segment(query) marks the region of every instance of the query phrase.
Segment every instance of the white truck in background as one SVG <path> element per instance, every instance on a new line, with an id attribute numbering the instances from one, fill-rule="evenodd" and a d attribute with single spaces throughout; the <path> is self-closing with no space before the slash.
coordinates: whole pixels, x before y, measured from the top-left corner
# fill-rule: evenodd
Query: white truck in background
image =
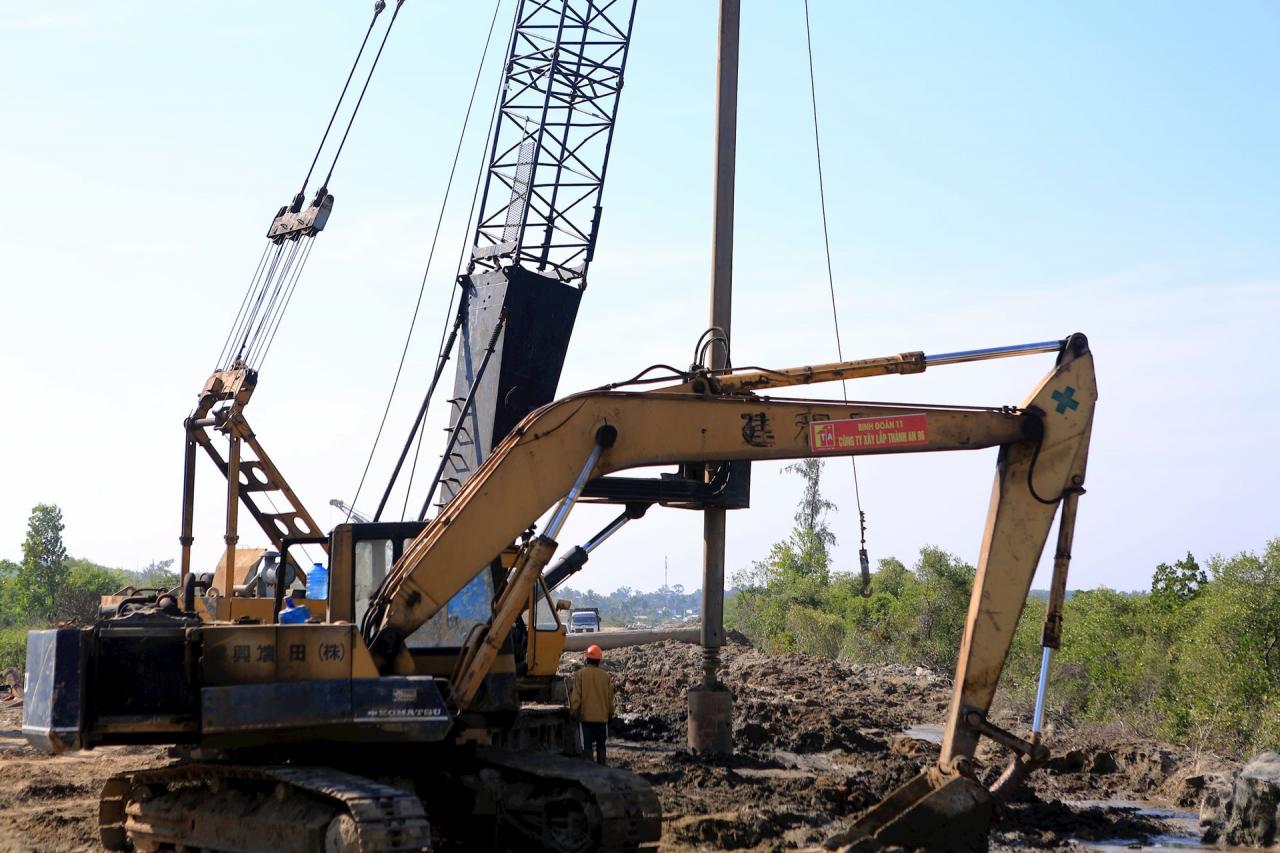
<path id="1" fill-rule="evenodd" d="M 593 633 L 601 631 L 601 622 L 598 608 L 575 608 L 571 611 L 569 625 L 569 633 L 573 634 L 580 633 Z"/>

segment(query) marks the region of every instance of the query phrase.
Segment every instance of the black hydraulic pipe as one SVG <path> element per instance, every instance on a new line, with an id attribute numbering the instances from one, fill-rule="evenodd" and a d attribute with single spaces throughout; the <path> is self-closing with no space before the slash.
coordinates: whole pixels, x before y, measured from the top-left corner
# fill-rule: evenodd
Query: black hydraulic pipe
<path id="1" fill-rule="evenodd" d="M 451 432 L 447 445 L 441 457 L 441 461 L 433 480 L 419 516 L 419 522 L 424 520 L 454 449 L 463 427 L 463 423 L 473 403 L 481 381 L 496 347 L 496 343 L 507 319 L 507 313 L 504 307 L 485 350 L 484 356 L 472 382 L 454 428 Z M 473 437 L 478 440 L 479 436 Z"/>
<path id="2" fill-rule="evenodd" d="M 375 522 L 379 522 L 414 439 L 421 427 L 438 383 L 456 340 L 458 332 L 463 322 L 466 300 L 462 299 L 458 313 L 447 341 L 440 353 L 435 371 L 417 414 L 412 428 L 399 456 L 373 518 Z"/>
<path id="3" fill-rule="evenodd" d="M 190 576 L 191 548 L 194 540 L 193 533 L 194 490 L 197 441 L 192 434 L 193 427 L 188 422 L 184 444 L 184 464 L 183 491 L 180 542 L 181 550 L 180 577 L 183 581 Z"/>
<path id="4" fill-rule="evenodd" d="M 279 624 L 279 613 L 283 607 L 284 589 L 286 583 L 288 567 L 286 549 L 282 548 L 281 558 L 275 569 L 276 579 L 273 600 L 273 608 L 271 624 Z"/>

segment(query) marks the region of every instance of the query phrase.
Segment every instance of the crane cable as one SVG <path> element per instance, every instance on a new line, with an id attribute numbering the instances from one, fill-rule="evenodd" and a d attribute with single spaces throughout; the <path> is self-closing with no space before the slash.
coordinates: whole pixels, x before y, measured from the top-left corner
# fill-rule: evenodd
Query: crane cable
<path id="1" fill-rule="evenodd" d="M 466 220 L 464 224 L 466 229 L 459 244 L 461 248 L 457 265 L 457 272 L 460 277 L 466 265 L 469 264 L 473 248 L 470 244 L 474 218 L 479 200 L 481 187 L 489 162 L 489 149 L 483 148 L 482 153 L 473 188 L 473 195 Z M 401 522 L 407 517 L 407 508 L 412 490 L 425 432 L 425 428 L 419 432 L 406 488 L 404 501 L 402 507 Z M 485 138 L 491 138 L 493 133 L 503 95 L 503 87 L 499 85 L 495 94 Z M 455 287 L 452 291 L 441 334 L 441 348 L 443 351 L 446 335 L 449 329 L 448 319 L 452 312 L 460 287 Z M 518 28 L 518 17 L 513 19 L 506 52 L 509 56 Z M 504 65 L 504 83 L 506 69 Z"/>
<path id="2" fill-rule="evenodd" d="M 314 232 L 269 240 L 219 354 L 218 369 L 227 366 L 227 359 L 247 365 L 261 364 L 270 348 L 310 254 L 315 236 Z M 372 17 L 299 191 L 289 207 L 296 213 L 302 209 L 307 187 L 343 104 L 379 16 L 386 7 L 386 0 L 376 0 Z M 323 185 L 317 193 L 315 204 L 319 206 L 328 192 L 328 185 L 404 0 L 397 0 L 396 7 L 378 48 L 331 163 Z"/>
<path id="3" fill-rule="evenodd" d="M 446 184 L 411 319 L 387 401 L 367 459 L 353 498 L 348 503 L 347 522 L 349 522 L 366 480 L 388 419 L 414 333 L 428 278 L 432 265 L 446 210 L 461 154 L 499 11 L 504 0 L 496 0 L 474 81 Z M 451 296 L 449 308 L 445 313 L 444 328 L 441 337 L 441 350 L 453 315 L 453 306 L 456 293 L 456 288 Z M 416 470 L 417 453 L 413 463 Z M 412 472 L 409 483 L 411 488 Z M 406 491 L 406 508 L 408 496 Z"/>
<path id="4" fill-rule="evenodd" d="M 476 170 L 475 184 L 471 188 L 471 206 L 467 208 L 466 230 L 459 242 L 463 249 L 458 254 L 457 273 L 461 276 L 466 264 L 470 264 L 471 253 L 474 248 L 470 245 L 472 224 L 475 220 L 476 206 L 480 201 L 480 184 L 484 182 L 485 171 L 489 166 L 489 150 L 486 146 L 480 157 L 480 168 Z M 413 480 L 417 475 L 417 462 L 422 452 L 422 439 L 426 434 L 425 427 L 417 436 L 417 443 L 413 450 L 413 461 L 408 472 L 408 483 L 404 489 L 404 502 L 401 508 L 401 522 L 408 517 L 408 500 L 413 489 Z M 485 138 L 493 137 L 494 124 L 498 119 L 498 107 L 502 102 L 503 87 L 499 87 L 493 98 L 493 108 L 489 110 L 489 127 L 485 132 Z M 444 328 L 440 329 L 440 351 L 443 355 L 445 333 L 449 331 L 448 322 L 449 315 L 453 314 L 453 304 L 462 286 L 453 288 L 449 296 L 449 306 L 444 315 Z M 512 20 L 511 29 L 511 40 L 515 40 L 517 27 L 516 20 Z M 508 41 L 507 54 L 511 53 L 511 46 Z"/>
<path id="5" fill-rule="evenodd" d="M 299 191 L 298 196 L 304 198 L 309 182 L 329 134 L 332 128 L 353 77 L 378 17 L 385 8 L 385 0 L 376 0 L 373 15 L 339 96 L 310 166 Z"/>
<path id="6" fill-rule="evenodd" d="M 321 193 L 325 192 L 346 142 L 350 131 L 377 66 L 390 34 L 405 0 L 397 0 L 395 9 L 385 31 L 381 42 L 348 122 L 321 189 Z M 384 6 L 384 0 L 379 0 L 375 5 L 375 18 Z"/>
<path id="7" fill-rule="evenodd" d="M 818 176 L 819 195 L 827 275 L 838 360 L 844 361 L 836 299 L 825 193 L 825 187 L 820 140 L 809 4 L 809 0 L 803 0 L 805 30 L 813 123 L 813 134 Z M 870 575 L 869 560 L 866 545 L 866 516 L 861 503 L 856 457 L 851 456 L 854 490 L 859 519 L 860 545 L 859 557 L 862 580 L 862 593 L 864 597 L 870 595 Z M 842 378 L 841 385 L 843 401 L 848 404 L 847 382 Z"/>

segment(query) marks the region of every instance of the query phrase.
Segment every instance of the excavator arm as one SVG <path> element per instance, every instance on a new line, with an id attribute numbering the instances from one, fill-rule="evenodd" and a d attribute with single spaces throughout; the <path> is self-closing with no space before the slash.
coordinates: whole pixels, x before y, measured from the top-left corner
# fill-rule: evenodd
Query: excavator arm
<path id="1" fill-rule="evenodd" d="M 787 459 L 818 455 L 873 454 L 986 448 L 1023 442 L 1039 428 L 1039 416 L 1016 410 L 779 400 L 749 396 L 716 397 L 671 393 L 589 392 L 568 397 L 532 413 L 498 448 L 420 536 L 407 548 L 378 601 L 385 603 L 380 630 L 405 637 L 437 612 L 475 574 L 568 493 L 597 444 L 597 432 L 607 426 L 617 432 L 612 445 L 603 448 L 590 476 L 647 466 L 715 461 Z M 864 434 L 850 434 L 851 445 L 840 445 L 844 432 L 829 445 L 814 445 L 814 433 L 866 427 Z"/>
<path id="2" fill-rule="evenodd" d="M 483 567 L 559 502 L 541 536 L 527 537 L 490 618 L 464 651 L 452 681 L 454 706 L 465 709 L 476 694 L 505 634 L 557 547 L 555 536 L 586 481 L 615 471 L 658 465 L 999 448 L 996 476 L 955 677 L 955 687 L 938 765 L 894 793 L 855 824 L 843 841 L 875 834 L 881 841 L 941 850 L 983 846 L 991 795 L 974 781 L 973 755 L 983 734 L 1019 752 L 1024 771 L 1046 757 L 1036 734 L 1028 741 L 990 724 L 987 713 L 1057 509 L 1064 506 L 1052 587 L 1064 590 L 1077 497 L 1082 493 L 1097 390 L 1092 357 L 1085 336 L 1076 334 L 1061 342 L 1056 365 L 1018 407 L 984 408 L 784 399 L 756 396 L 752 390 L 862 376 L 922 372 L 930 361 L 920 353 L 783 371 L 707 372 L 670 389 L 645 392 L 594 391 L 563 398 L 528 415 L 407 549 L 373 599 L 362 633 L 383 670 L 410 671 L 403 639 L 432 616 Z M 1044 637 L 1056 645 L 1060 612 L 1051 604 Z M 970 357 L 937 357 L 942 364 L 993 357 L 992 351 L 977 351 Z"/>
<path id="3" fill-rule="evenodd" d="M 997 475 L 962 652 L 958 683 L 966 683 L 963 707 L 986 709 L 1058 502 L 1065 492 L 1082 484 L 1096 389 L 1090 352 L 1082 335 L 1065 341 L 1056 366 L 1020 407 L 985 408 L 777 399 L 744 393 L 698 393 L 687 390 L 639 392 L 595 391 L 570 396 L 530 413 L 497 448 L 463 488 L 407 549 L 375 597 L 365 629 L 366 638 L 382 656 L 431 617 L 482 568 L 567 494 L 584 473 L 594 477 L 631 468 L 670 464 L 1001 448 Z M 589 471 L 582 470 L 607 426 L 613 439 L 597 453 Z M 775 377 L 798 376 L 791 384 L 814 381 L 812 371 L 776 371 Z M 966 739 L 957 737 L 954 748 L 964 753 Z M 841 371 L 828 371 L 819 378 L 841 378 Z"/>

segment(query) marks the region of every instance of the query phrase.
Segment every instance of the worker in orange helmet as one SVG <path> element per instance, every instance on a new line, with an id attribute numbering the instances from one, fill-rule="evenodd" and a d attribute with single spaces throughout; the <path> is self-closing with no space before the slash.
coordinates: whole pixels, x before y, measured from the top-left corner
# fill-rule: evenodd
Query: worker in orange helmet
<path id="1" fill-rule="evenodd" d="M 606 765 L 606 749 L 607 725 L 614 712 L 614 691 L 611 677 L 601 666 L 603 655 L 600 646 L 593 644 L 585 652 L 585 665 L 575 674 L 570 694 L 570 710 L 572 717 L 580 722 L 585 750 L 590 755 L 594 744 L 596 763 Z"/>

